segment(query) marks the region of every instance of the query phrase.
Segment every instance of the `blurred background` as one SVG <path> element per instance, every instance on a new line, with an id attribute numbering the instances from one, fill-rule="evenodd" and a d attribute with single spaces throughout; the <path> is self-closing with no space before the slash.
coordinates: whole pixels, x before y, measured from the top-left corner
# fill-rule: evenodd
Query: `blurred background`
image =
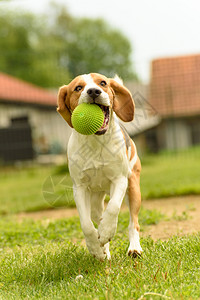
<path id="1" fill-rule="evenodd" d="M 50 204 L 57 202 L 51 192 L 66 200 L 66 186 L 62 181 L 52 179 L 51 174 L 65 174 L 67 142 L 71 133 L 70 128 L 56 112 L 56 97 L 58 89 L 61 85 L 66 84 L 77 75 L 93 72 L 101 73 L 109 77 L 118 74 L 132 93 L 136 106 L 135 120 L 125 125 L 130 135 L 135 141 L 144 166 L 143 191 L 143 198 L 200 193 L 200 61 L 200 41 L 199 37 L 200 23 L 199 13 L 200 3 L 196 0 L 170 0 L 166 2 L 155 0 L 144 0 L 138 1 L 126 0 L 118 3 L 113 0 L 94 1 L 62 0 L 53 1 L 39 0 L 32 1 L 28 0 L 0 0 L 0 162 L 2 185 L 6 196 L 8 189 L 15 191 L 10 198 L 15 204 L 14 212 L 23 197 L 17 195 L 16 190 L 20 185 L 16 183 L 16 173 L 22 172 L 21 183 L 32 178 L 26 187 L 32 184 L 35 178 L 41 179 L 33 189 L 48 192 Z M 36 194 L 26 207 L 19 208 L 24 210 L 48 207 Z M 55 192 L 55 180 L 64 187 Z M 1 212 L 7 212 L 6 198 Z M 158 170 L 154 166 L 150 172 L 150 164 L 159 165 Z M 15 183 L 10 184 L 12 176 Z M 57 166 L 53 170 L 49 165 Z M 154 178 L 159 178 L 158 183 Z"/>

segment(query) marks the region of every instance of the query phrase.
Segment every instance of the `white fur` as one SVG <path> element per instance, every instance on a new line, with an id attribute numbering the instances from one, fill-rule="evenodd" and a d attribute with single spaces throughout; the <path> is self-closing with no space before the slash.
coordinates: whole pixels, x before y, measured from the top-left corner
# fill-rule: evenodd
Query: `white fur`
<path id="1" fill-rule="evenodd" d="M 79 213 L 81 225 L 86 241 L 87 247 L 91 254 L 100 260 L 107 258 L 110 259 L 109 244 L 110 239 L 114 236 L 117 226 L 118 216 L 123 199 L 125 195 L 128 183 L 128 177 L 135 162 L 136 162 L 137 152 L 131 162 L 129 160 L 126 154 L 126 145 L 115 113 L 111 111 L 108 131 L 103 135 L 98 136 L 94 135 L 88 136 L 82 135 L 73 130 L 68 145 L 68 158 L 70 174 L 73 181 L 75 202 Z M 87 92 L 88 88 L 96 86 L 90 75 L 83 75 L 84 79 L 87 83 L 80 97 L 79 102 L 88 102 Z M 130 241 L 131 245 L 136 245 L 136 250 L 139 249 L 138 242 L 138 238 L 135 232 L 130 229 L 130 233 L 133 232 L 130 237 Z M 100 101 L 105 101 L 106 105 L 110 104 L 109 96 L 102 90 Z M 110 194 L 110 200 L 105 211 L 103 213 L 104 205 L 104 199 L 106 194 Z M 98 229 L 95 228 L 92 219 L 98 224 Z"/>
<path id="2" fill-rule="evenodd" d="M 126 150 L 122 133 L 118 124 L 114 122 L 114 117 L 111 117 L 109 129 L 107 133 L 101 136 L 92 135 L 88 136 L 81 135 L 74 130 L 70 138 L 68 146 L 68 151 L 69 169 L 74 185 L 74 196 L 77 208 L 79 212 L 81 225 L 86 239 L 86 243 L 90 253 L 102 261 L 107 256 L 110 260 L 110 255 L 108 245 L 109 240 L 114 236 L 117 226 L 118 215 L 124 195 L 126 191 L 128 182 L 129 166 L 129 162 L 126 154 Z M 98 232 L 95 228 L 91 220 L 91 213 L 93 210 L 93 200 L 98 194 L 100 198 L 98 202 L 102 203 L 105 194 L 110 194 L 110 201 L 104 213 L 102 207 L 99 211 L 99 217 L 97 212 L 95 217 L 99 223 Z"/>
<path id="3" fill-rule="evenodd" d="M 136 253 L 141 254 L 143 251 L 140 245 L 140 242 L 139 233 L 134 227 L 134 223 L 130 221 L 129 228 L 129 236 L 130 244 L 128 249 L 128 253 L 131 252 L 138 252 Z"/>
<path id="4" fill-rule="evenodd" d="M 86 85 L 83 90 L 79 99 L 79 104 L 84 103 L 90 103 L 91 101 L 91 99 L 87 93 L 88 89 L 91 88 L 99 88 L 97 89 L 101 90 L 101 95 L 94 101 L 98 104 L 101 104 L 105 106 L 110 106 L 110 100 L 108 94 L 103 91 L 103 89 L 101 89 L 101 87 L 96 84 L 95 83 L 93 80 L 91 75 L 90 74 L 86 74 L 81 76 L 83 77 L 83 78 L 86 83 Z"/>
<path id="5" fill-rule="evenodd" d="M 118 83 L 122 85 L 123 85 L 123 80 L 116 74 L 113 79 Z"/>

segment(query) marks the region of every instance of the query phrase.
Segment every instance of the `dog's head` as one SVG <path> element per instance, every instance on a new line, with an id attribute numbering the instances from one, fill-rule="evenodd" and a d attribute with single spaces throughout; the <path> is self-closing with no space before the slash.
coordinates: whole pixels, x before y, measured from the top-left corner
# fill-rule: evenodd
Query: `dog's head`
<path id="1" fill-rule="evenodd" d="M 90 73 L 92 74 L 78 76 L 74 79 L 67 85 L 62 86 L 59 90 L 58 97 L 58 106 L 57 110 L 69 125 L 73 128 L 71 121 L 71 115 L 74 109 L 81 103 L 94 103 L 100 106 L 104 114 L 104 122 L 102 127 L 95 133 L 99 135 L 103 134 L 108 130 L 111 112 L 113 110 L 122 121 L 127 122 L 132 121 L 134 116 L 134 102 L 132 97 L 128 89 L 124 87 L 120 80 L 116 79 L 111 79 L 99 74 L 95 73 Z"/>

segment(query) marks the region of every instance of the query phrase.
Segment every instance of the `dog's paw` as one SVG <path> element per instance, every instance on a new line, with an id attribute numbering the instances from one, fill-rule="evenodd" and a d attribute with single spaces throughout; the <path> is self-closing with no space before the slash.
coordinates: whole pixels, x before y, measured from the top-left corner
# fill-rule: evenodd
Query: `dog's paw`
<path id="1" fill-rule="evenodd" d="M 109 242 L 113 237 L 116 231 L 117 227 L 117 218 L 113 219 L 109 218 L 109 216 L 105 215 L 100 223 L 99 227 L 98 228 L 98 238 L 100 242 L 100 245 L 103 246 Z"/>
<path id="2" fill-rule="evenodd" d="M 98 260 L 103 262 L 106 258 L 107 256 L 104 250 L 102 251 L 96 251 L 92 253 L 94 254 L 91 253 L 95 259 L 96 258 Z"/>
<path id="3" fill-rule="evenodd" d="M 88 240 L 86 238 L 86 244 L 89 251 L 92 256 L 101 261 L 104 261 L 107 255 L 105 247 L 101 247 L 100 244 L 99 240 L 97 239 L 96 241 L 92 240 L 94 241 Z"/>
<path id="4" fill-rule="evenodd" d="M 141 257 L 142 253 L 141 251 L 140 253 L 135 250 L 129 250 L 128 252 L 128 256 L 132 257 L 133 258 Z"/>
<path id="5" fill-rule="evenodd" d="M 141 257 L 141 256 L 143 252 L 143 251 L 140 245 L 137 247 L 133 247 L 129 246 L 128 251 L 128 256 L 132 257 L 133 258 Z"/>

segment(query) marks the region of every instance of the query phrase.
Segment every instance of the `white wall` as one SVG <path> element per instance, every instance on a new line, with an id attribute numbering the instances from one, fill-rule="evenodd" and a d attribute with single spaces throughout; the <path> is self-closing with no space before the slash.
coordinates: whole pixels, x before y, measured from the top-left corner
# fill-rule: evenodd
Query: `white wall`
<path id="1" fill-rule="evenodd" d="M 36 147 L 37 143 L 44 138 L 49 145 L 53 143 L 58 142 L 62 147 L 66 151 L 69 138 L 71 131 L 70 127 L 68 125 L 56 111 L 56 109 L 50 109 L 33 106 L 26 105 L 8 104 L 0 104 L 0 128 L 9 126 L 11 122 L 10 121 L 11 118 L 23 116 L 28 116 L 32 129 L 33 139 Z"/>

